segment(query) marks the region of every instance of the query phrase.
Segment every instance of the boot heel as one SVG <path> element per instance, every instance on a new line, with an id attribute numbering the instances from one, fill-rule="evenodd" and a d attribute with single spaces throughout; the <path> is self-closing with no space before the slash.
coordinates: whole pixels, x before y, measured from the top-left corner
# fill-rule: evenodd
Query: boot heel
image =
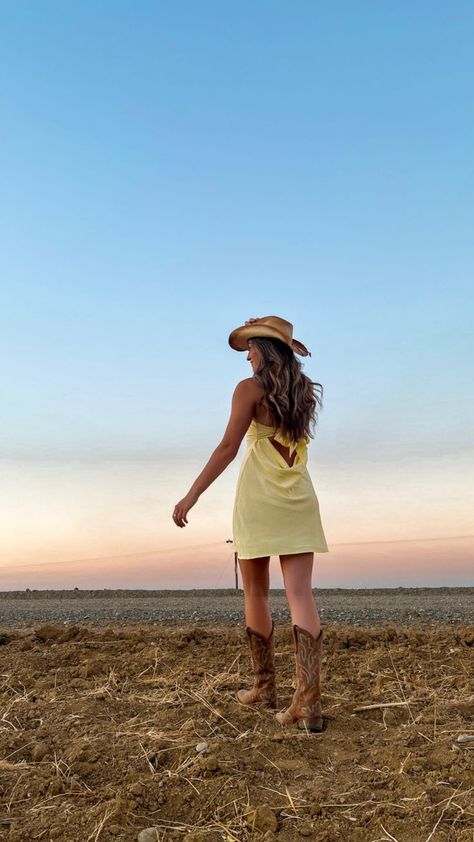
<path id="1" fill-rule="evenodd" d="M 313 719 L 301 719 L 297 721 L 297 725 L 298 729 L 306 731 L 307 730 L 312 733 L 321 733 L 323 730 L 323 723 L 322 719 L 317 718 Z"/>

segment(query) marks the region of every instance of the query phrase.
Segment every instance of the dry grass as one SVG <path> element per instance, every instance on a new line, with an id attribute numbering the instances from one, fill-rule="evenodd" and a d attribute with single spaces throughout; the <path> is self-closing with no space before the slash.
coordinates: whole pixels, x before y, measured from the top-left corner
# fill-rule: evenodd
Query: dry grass
<path id="1" fill-rule="evenodd" d="M 279 726 L 271 712 L 243 706 L 236 701 L 236 690 L 248 681 L 249 661 L 242 629 L 219 625 L 153 626 L 130 622 L 127 626 L 48 626 L 26 632 L 4 631 L 9 640 L 3 648 L 0 682 L 0 792 L 2 800 L 0 838 L 15 842 L 31 839 L 101 842 L 135 840 L 143 828 L 155 827 L 155 840 L 223 840 L 235 842 L 257 839 L 301 840 L 306 837 L 324 842 L 346 837 L 353 842 L 472 842 L 474 825 L 473 795 L 474 701 L 472 681 L 474 633 L 471 625 L 359 628 L 334 624 L 326 628 L 322 674 L 325 732 L 315 735 Z M 281 707 L 292 695 L 294 664 L 290 627 L 278 627 L 276 646 Z"/>

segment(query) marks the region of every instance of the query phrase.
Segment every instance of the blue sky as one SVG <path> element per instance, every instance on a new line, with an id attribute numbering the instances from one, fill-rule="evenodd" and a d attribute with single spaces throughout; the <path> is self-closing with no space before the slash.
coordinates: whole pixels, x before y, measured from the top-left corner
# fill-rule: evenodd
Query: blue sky
<path id="1" fill-rule="evenodd" d="M 0 564 L 9 565 L 180 549 L 218 541 L 228 530 L 238 461 L 201 498 L 186 529 L 177 531 L 169 517 L 218 442 L 226 426 L 234 384 L 252 373 L 248 362 L 226 344 L 229 332 L 250 317 L 277 314 L 294 323 L 294 334 L 313 351 L 303 370 L 324 386 L 324 405 L 310 459 L 329 544 L 474 534 L 470 477 L 473 455 L 472 349 L 474 66 L 472 49 L 474 10 L 471 3 L 217 3 L 4 3 L 0 26 L 2 129 L 0 140 L 1 319 L 3 418 L 0 455 L 6 464 L 4 498 L 11 508 L 8 547 Z M 25 513 L 36 525 L 26 540 L 20 526 Z M 97 529 L 95 544 L 82 546 L 83 532 Z M 357 511 L 362 486 L 367 497 L 364 517 Z M 132 473 L 139 500 L 126 497 Z M 48 471 L 63 472 L 60 492 Z M 383 497 L 387 505 L 376 518 L 370 515 Z M 62 526 L 47 514 L 59 507 Z M 115 537 L 127 511 L 128 528 Z M 414 503 L 425 506 L 412 521 Z M 98 514 L 105 493 L 110 505 Z M 81 464 L 80 480 L 71 466 Z"/>

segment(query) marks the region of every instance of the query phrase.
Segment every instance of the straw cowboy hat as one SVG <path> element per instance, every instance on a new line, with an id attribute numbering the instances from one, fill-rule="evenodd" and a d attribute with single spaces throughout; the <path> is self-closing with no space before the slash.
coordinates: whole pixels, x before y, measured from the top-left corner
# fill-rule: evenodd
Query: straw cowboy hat
<path id="1" fill-rule="evenodd" d="M 311 352 L 306 347 L 303 343 L 293 338 L 293 325 L 288 321 L 277 316 L 267 316 L 255 320 L 250 324 L 239 326 L 230 333 L 228 341 L 230 346 L 237 351 L 243 351 L 248 350 L 247 341 L 253 337 L 264 337 L 277 338 L 289 346 L 295 352 L 302 356 L 311 356 Z"/>

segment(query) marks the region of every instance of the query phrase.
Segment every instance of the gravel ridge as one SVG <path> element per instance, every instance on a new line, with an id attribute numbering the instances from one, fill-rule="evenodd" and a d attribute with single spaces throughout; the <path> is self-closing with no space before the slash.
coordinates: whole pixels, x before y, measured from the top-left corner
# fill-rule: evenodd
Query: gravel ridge
<path id="1" fill-rule="evenodd" d="M 74 623 L 89 622 L 99 625 L 112 621 L 121 622 L 139 621 L 180 623 L 192 621 L 223 621 L 233 625 L 244 623 L 244 608 L 243 591 L 231 589 L 149 590 L 142 589 L 130 590 L 113 589 L 91 590 L 77 588 L 72 590 L 29 590 L 0 592 L 0 625 L 28 626 L 38 622 Z M 313 591 L 323 623 L 344 623 L 358 625 L 369 625 L 399 622 L 406 624 L 435 623 L 464 623 L 473 621 L 474 587 L 429 587 L 411 588 L 392 588 L 330 589 L 318 588 Z M 270 589 L 270 607 L 275 620 L 281 622 L 291 621 L 284 589 Z"/>

